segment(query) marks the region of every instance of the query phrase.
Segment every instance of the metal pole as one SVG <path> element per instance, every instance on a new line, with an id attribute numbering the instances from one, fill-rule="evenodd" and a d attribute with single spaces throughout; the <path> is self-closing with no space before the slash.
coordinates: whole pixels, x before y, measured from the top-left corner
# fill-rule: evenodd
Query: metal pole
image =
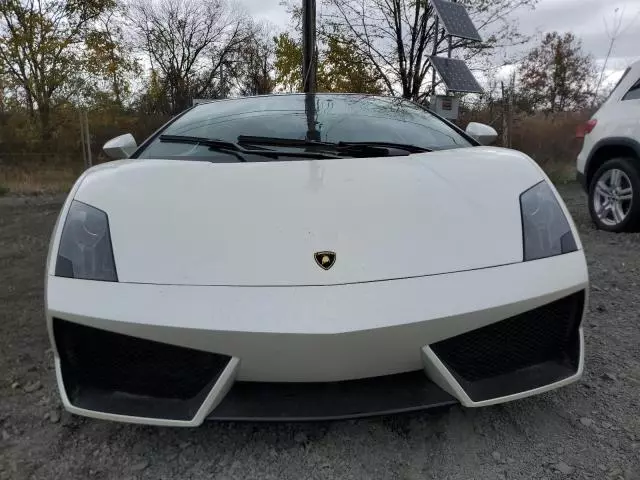
<path id="1" fill-rule="evenodd" d="M 81 145 L 83 160 L 83 164 L 85 171 L 88 167 L 88 163 L 87 160 L 85 144 L 84 124 L 84 120 L 83 111 L 79 109 L 80 138 L 81 140 Z"/>
<path id="2" fill-rule="evenodd" d="M 507 99 L 505 90 L 504 81 L 501 81 L 502 103 L 502 123 L 503 131 L 502 146 L 506 148 L 509 144 L 510 133 L 509 130 L 508 113 L 509 103 Z"/>
<path id="3" fill-rule="evenodd" d="M 452 37 L 450 34 L 448 37 L 448 58 L 451 58 L 452 54 Z M 458 1 L 456 0 L 451 0 L 454 2 L 452 3 L 456 3 Z"/>
<path id="4" fill-rule="evenodd" d="M 436 14 L 435 23 L 435 32 L 433 49 L 432 56 L 437 56 L 437 49 L 439 33 L 439 18 Z M 436 91 L 436 72 L 432 62 L 432 95 L 435 95 Z"/>
<path id="5" fill-rule="evenodd" d="M 86 110 L 84 113 L 84 131 L 86 139 L 87 157 L 87 168 L 90 168 L 92 165 L 92 159 L 90 139 L 88 119 L 88 116 Z"/>
<path id="6" fill-rule="evenodd" d="M 303 30 L 302 35 L 303 39 L 303 63 L 302 67 L 303 83 L 303 91 L 306 93 L 315 93 L 316 89 L 316 68 L 315 55 L 316 33 L 316 0 L 303 0 Z"/>
<path id="7" fill-rule="evenodd" d="M 224 82 L 224 65 L 223 67 L 224 62 L 222 61 L 220 64 L 220 94 L 221 98 L 226 98 Z"/>
<path id="8" fill-rule="evenodd" d="M 512 149 L 513 143 L 512 145 L 513 133 L 513 120 L 514 102 L 515 80 L 515 72 L 512 73 L 511 83 L 509 91 L 509 106 L 508 129 L 509 134 L 508 143 L 508 147 Z"/>
<path id="9" fill-rule="evenodd" d="M 307 122 L 307 128 L 306 139 L 310 141 L 321 141 L 320 132 L 316 128 L 316 95 L 312 93 L 307 93 L 305 96 L 305 111 Z"/>

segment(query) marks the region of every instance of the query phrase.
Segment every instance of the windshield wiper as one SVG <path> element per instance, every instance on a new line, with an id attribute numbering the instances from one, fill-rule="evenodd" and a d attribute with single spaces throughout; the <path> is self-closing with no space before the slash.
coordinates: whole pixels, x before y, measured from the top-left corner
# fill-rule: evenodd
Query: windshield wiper
<path id="1" fill-rule="evenodd" d="M 257 136 L 241 135 L 237 137 L 238 144 L 266 145 L 271 146 L 296 147 L 335 147 L 335 143 L 310 140 L 277 137 Z"/>
<path id="2" fill-rule="evenodd" d="M 374 157 L 389 156 L 393 154 L 389 149 L 376 146 L 362 145 L 352 145 L 340 143 L 335 143 L 312 140 L 297 139 L 274 137 L 248 136 L 242 135 L 238 137 L 238 144 L 274 146 L 301 148 L 305 148 L 305 151 L 331 151 L 343 156 L 362 157 Z M 395 155 L 406 155 L 406 153 L 401 153 L 395 152 Z"/>
<path id="3" fill-rule="evenodd" d="M 368 156 L 391 156 L 406 155 L 393 150 L 400 150 L 412 153 L 432 152 L 432 150 L 414 145 L 389 142 L 347 142 L 341 141 L 336 143 L 311 140 L 283 138 L 277 137 L 247 136 L 242 135 L 237 138 L 239 144 L 265 145 L 291 147 L 327 149 L 345 155 Z"/>
<path id="4" fill-rule="evenodd" d="M 159 135 L 160 142 L 178 143 L 182 143 L 207 146 L 211 150 L 234 155 L 240 162 L 247 162 L 246 155 L 257 155 L 276 159 L 280 157 L 292 157 L 316 159 L 335 159 L 340 157 L 324 153 L 303 151 L 301 152 L 281 151 L 265 149 L 247 149 L 236 143 L 223 140 L 203 137 L 175 135 Z"/>
<path id="5" fill-rule="evenodd" d="M 353 147 L 360 146 L 369 147 L 367 146 L 386 148 L 405 150 L 412 153 L 418 153 L 431 152 L 434 150 L 427 148 L 418 146 L 410 144 L 396 143 L 390 142 L 368 142 L 339 142 L 338 145 L 341 146 L 346 146 Z"/>
<path id="6" fill-rule="evenodd" d="M 237 147 L 234 143 L 220 140 L 202 137 L 174 135 L 160 135 L 159 139 L 162 142 L 191 144 L 198 145 L 204 145 L 210 148 L 210 149 L 233 155 L 241 162 L 247 162 L 246 158 L 239 152 Z"/>

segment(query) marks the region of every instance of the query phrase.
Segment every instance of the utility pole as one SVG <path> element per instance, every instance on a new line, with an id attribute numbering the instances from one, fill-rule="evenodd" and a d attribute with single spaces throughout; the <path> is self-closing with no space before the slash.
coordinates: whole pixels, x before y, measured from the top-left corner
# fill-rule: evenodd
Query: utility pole
<path id="1" fill-rule="evenodd" d="M 515 86 L 516 73 L 514 69 L 511 77 L 509 93 L 509 106 L 508 129 L 509 133 L 508 144 L 508 148 L 512 148 L 513 144 L 513 124 L 514 108 Z"/>
<path id="2" fill-rule="evenodd" d="M 316 100 L 315 96 L 316 88 L 316 34 L 316 0 L 303 0 L 303 22 L 302 26 L 303 48 L 303 63 L 302 67 L 303 83 L 303 92 L 307 94 L 305 97 L 305 111 L 307 119 L 307 131 L 306 138 L 310 141 L 320 141 L 320 133 L 316 128 Z"/>
<path id="3" fill-rule="evenodd" d="M 303 22 L 302 27 L 303 45 L 303 63 L 302 67 L 303 83 L 303 92 L 308 93 L 316 93 L 316 67 L 315 56 L 316 34 L 316 0 L 303 0 Z"/>
<path id="4" fill-rule="evenodd" d="M 80 124 L 81 143 L 83 155 L 83 159 L 84 165 L 85 170 L 92 167 L 92 157 L 90 140 L 90 136 L 87 111 L 81 109 L 79 114 Z"/>
<path id="5" fill-rule="evenodd" d="M 84 117 L 83 110 L 79 109 L 79 121 L 80 129 L 81 145 L 83 160 L 84 169 L 90 168 L 88 166 L 87 152 L 85 144 L 86 139 L 84 129 Z"/>

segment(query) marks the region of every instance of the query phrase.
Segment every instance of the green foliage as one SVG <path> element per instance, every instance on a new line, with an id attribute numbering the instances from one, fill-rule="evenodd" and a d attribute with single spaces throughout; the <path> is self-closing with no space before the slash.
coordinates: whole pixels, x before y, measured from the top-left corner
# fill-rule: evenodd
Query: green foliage
<path id="1" fill-rule="evenodd" d="M 337 35 L 330 35 L 326 37 L 327 48 L 322 58 L 319 69 L 320 73 L 319 86 L 323 91 L 340 92 L 353 92 L 360 93 L 381 94 L 383 89 L 379 75 L 373 66 L 368 62 L 366 58 L 356 47 L 353 39 L 346 39 Z"/>
<path id="2" fill-rule="evenodd" d="M 77 85 L 80 74 L 84 67 L 83 42 L 92 22 L 102 13 L 115 6 L 114 0 L 29 0 L 3 0 L 0 4 L 0 71 L 9 78 L 15 89 L 15 94 L 23 98 L 29 112 L 38 119 L 43 145 L 51 137 L 51 112 L 56 98 L 70 85 Z M 76 88 L 66 89 L 67 96 L 74 92 Z"/>
<path id="3" fill-rule="evenodd" d="M 87 33 L 85 37 L 86 58 L 85 63 L 85 69 L 93 82 L 89 82 L 87 96 L 93 99 L 95 104 L 105 106 L 112 104 L 121 107 L 131 95 L 131 85 L 133 78 L 140 75 L 142 71 L 140 64 L 133 54 L 133 48 L 125 37 L 122 25 L 122 18 L 116 16 L 111 12 L 100 20 L 98 26 Z"/>
<path id="4" fill-rule="evenodd" d="M 154 69 L 152 69 L 146 82 L 144 88 L 144 92 L 138 102 L 137 109 L 146 114 L 169 112 L 171 109 L 165 88 L 158 72 Z"/>
<path id="5" fill-rule="evenodd" d="M 1 185 L 0 186 L 0 197 L 1 197 L 8 194 L 9 192 L 10 191 L 8 187 Z"/>
<path id="6" fill-rule="evenodd" d="M 286 32 L 274 37 L 275 49 L 275 58 L 274 66 L 276 70 L 276 82 L 283 85 L 285 91 L 298 91 L 302 89 L 302 74 L 301 70 L 302 60 L 302 51 L 301 44 L 292 38 L 290 34 Z"/>
<path id="7" fill-rule="evenodd" d="M 376 71 L 355 46 L 353 40 L 349 40 L 337 35 L 324 35 L 322 47 L 318 53 L 317 84 L 318 91 L 347 93 L 351 92 L 360 93 L 380 94 L 383 90 L 379 76 Z M 287 33 L 283 33 L 274 38 L 276 59 L 274 65 L 276 72 L 276 81 L 283 86 L 286 91 L 300 91 L 302 87 L 302 51 L 301 44 L 295 40 Z"/>

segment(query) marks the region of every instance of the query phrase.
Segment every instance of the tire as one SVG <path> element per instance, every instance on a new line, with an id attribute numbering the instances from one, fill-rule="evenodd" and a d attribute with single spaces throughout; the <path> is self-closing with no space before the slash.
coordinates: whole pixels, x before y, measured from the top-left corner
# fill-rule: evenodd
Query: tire
<path id="1" fill-rule="evenodd" d="M 610 232 L 628 232 L 640 230 L 640 161 L 630 158 L 616 158 L 607 161 L 599 168 L 593 176 L 589 186 L 588 197 L 590 215 L 598 228 Z"/>

